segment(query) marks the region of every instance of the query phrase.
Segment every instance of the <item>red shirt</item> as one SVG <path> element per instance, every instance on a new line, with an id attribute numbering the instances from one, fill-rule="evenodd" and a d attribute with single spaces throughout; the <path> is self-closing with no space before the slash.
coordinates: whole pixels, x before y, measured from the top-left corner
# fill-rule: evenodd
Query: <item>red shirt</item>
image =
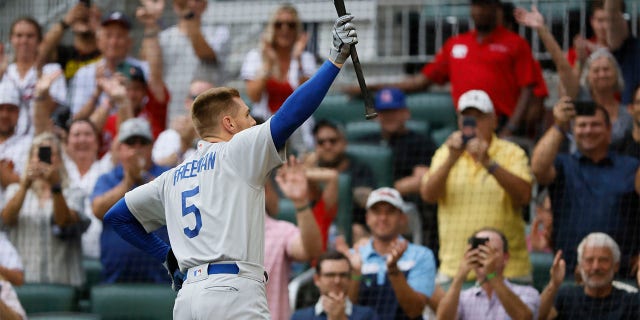
<path id="1" fill-rule="evenodd" d="M 477 40 L 477 31 L 473 30 L 449 39 L 435 58 L 433 62 L 428 64 L 422 69 L 422 73 L 433 82 L 440 84 L 451 82 L 451 94 L 456 107 L 459 96 L 472 89 L 484 90 L 491 98 L 497 114 L 510 116 L 515 109 L 521 88 L 532 85 L 536 82 L 534 71 L 534 61 L 529 45 L 523 38 L 499 25 L 495 30 L 485 37 L 480 44 Z"/>
<path id="2" fill-rule="evenodd" d="M 571 46 L 567 52 L 567 59 L 570 65 L 574 67 L 576 60 L 577 62 L 577 53 L 575 49 L 575 47 Z M 590 37 L 592 38 L 587 39 L 590 43 L 596 44 L 598 40 L 594 37 Z M 588 50 L 587 51 L 587 56 L 591 54 L 592 52 Z"/>
<path id="3" fill-rule="evenodd" d="M 166 99 L 164 103 L 159 102 L 149 89 L 147 87 L 147 96 L 148 100 L 140 111 L 136 116 L 137 117 L 143 118 L 149 121 L 154 139 L 156 139 L 161 132 L 165 130 L 167 117 L 167 108 L 170 98 L 169 92 L 165 86 L 164 89 Z M 102 130 L 103 138 L 102 144 L 104 153 L 101 152 L 101 155 L 109 151 L 110 146 L 117 133 L 117 128 L 118 116 L 116 112 L 108 117 Z"/>
<path id="4" fill-rule="evenodd" d="M 337 214 L 337 204 L 332 208 L 328 210 L 324 201 L 321 196 L 312 209 L 313 214 L 320 231 L 322 238 L 322 246 L 323 252 L 326 251 L 328 243 L 328 236 L 330 227 Z"/>

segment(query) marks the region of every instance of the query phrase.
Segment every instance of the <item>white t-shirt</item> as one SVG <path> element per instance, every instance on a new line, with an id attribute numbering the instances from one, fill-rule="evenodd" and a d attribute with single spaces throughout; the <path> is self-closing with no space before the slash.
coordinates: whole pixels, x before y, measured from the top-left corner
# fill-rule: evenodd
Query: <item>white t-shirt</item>
<path id="1" fill-rule="evenodd" d="M 19 90 L 20 96 L 20 113 L 18 123 L 15 131 L 17 135 L 33 134 L 34 130 L 33 121 L 33 115 L 34 91 L 38 78 L 35 66 L 29 69 L 24 78 L 20 78 L 16 65 L 13 63 L 8 66 L 2 81 L 8 81 L 13 82 L 14 86 Z M 56 103 L 63 105 L 67 105 L 67 88 L 64 73 L 51 84 L 49 90 L 49 94 Z M 61 69 L 60 65 L 56 63 L 44 64 L 42 71 L 44 75 L 53 73 Z"/>
<path id="2" fill-rule="evenodd" d="M 181 32 L 178 27 L 174 25 L 162 31 L 159 36 L 159 40 L 162 50 L 164 79 L 171 96 L 168 115 L 168 124 L 176 117 L 185 113 L 183 102 L 188 95 L 190 84 L 194 78 L 210 82 L 217 86 L 223 86 L 226 80 L 225 68 L 231 47 L 229 29 L 226 25 L 214 26 L 201 26 L 202 33 L 206 41 L 216 54 L 217 63 L 202 61 L 198 58 L 187 35 Z"/>
<path id="3" fill-rule="evenodd" d="M 244 261 L 262 266 L 264 254 L 264 224 L 265 204 L 264 185 L 271 170 L 281 164 L 285 158 L 285 151 L 278 152 L 272 139 L 269 120 L 265 123 L 240 132 L 227 142 L 211 143 L 204 141 L 199 141 L 196 153 L 175 168 L 167 171 L 153 181 L 126 193 L 125 198 L 128 208 L 149 233 L 166 224 L 173 251 L 182 270 L 207 263 L 219 261 Z"/>
<path id="4" fill-rule="evenodd" d="M 184 154 L 181 154 L 181 150 L 182 142 L 180 135 L 176 130 L 172 129 L 167 129 L 160 133 L 153 146 L 152 153 L 152 158 L 153 162 L 158 163 L 162 160 L 174 154 L 178 154 L 178 162 L 182 162 L 183 160 L 188 158 L 194 154 L 195 150 L 194 148 L 190 148 L 185 151 Z"/>

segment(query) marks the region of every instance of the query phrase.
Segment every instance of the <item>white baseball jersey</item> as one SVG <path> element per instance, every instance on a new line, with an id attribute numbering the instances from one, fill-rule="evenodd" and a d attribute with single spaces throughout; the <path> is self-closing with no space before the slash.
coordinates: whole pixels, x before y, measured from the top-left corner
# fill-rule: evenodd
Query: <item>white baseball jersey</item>
<path id="1" fill-rule="evenodd" d="M 204 141 L 199 141 L 196 153 L 174 168 L 167 171 L 154 180 L 125 194 L 126 204 L 132 213 L 148 232 L 155 230 L 166 223 L 172 248 L 182 271 L 202 264 L 219 261 L 243 261 L 263 265 L 264 247 L 264 212 L 265 208 L 264 185 L 270 171 L 285 161 L 285 153 L 277 151 L 270 133 L 270 119 L 263 124 L 243 131 L 237 134 L 228 142 L 211 143 Z"/>

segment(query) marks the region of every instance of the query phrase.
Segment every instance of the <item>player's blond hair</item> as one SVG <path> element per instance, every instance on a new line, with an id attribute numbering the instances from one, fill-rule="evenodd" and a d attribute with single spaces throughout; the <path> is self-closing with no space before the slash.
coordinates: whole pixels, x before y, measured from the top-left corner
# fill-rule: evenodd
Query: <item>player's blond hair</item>
<path id="1" fill-rule="evenodd" d="M 240 98 L 239 90 L 228 87 L 217 87 L 206 90 L 202 93 L 194 100 L 191 111 L 192 119 L 196 131 L 201 138 L 209 136 L 215 135 L 219 128 L 220 119 L 226 115 L 236 116 L 239 111 L 239 104 L 233 99 Z"/>

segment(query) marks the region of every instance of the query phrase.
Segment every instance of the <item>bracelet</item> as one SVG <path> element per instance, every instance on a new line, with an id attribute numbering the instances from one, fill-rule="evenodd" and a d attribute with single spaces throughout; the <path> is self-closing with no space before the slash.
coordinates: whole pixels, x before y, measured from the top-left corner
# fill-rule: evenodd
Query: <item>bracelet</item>
<path id="1" fill-rule="evenodd" d="M 65 22 L 64 19 L 61 19 L 59 22 L 59 23 L 63 30 L 65 30 L 69 28 L 71 26 Z"/>
<path id="2" fill-rule="evenodd" d="M 496 272 L 492 272 L 492 273 L 486 275 L 485 280 L 486 281 L 488 281 L 496 277 L 497 275 L 497 273 Z"/>
<path id="3" fill-rule="evenodd" d="M 488 173 L 490 174 L 494 174 L 494 172 L 499 168 L 499 164 L 496 161 L 492 160 L 487 168 Z"/>
<path id="4" fill-rule="evenodd" d="M 300 213 L 306 210 L 311 208 L 310 204 L 308 203 L 303 206 L 295 208 L 296 212 L 296 213 Z"/>
<path id="5" fill-rule="evenodd" d="M 62 188 L 60 184 L 56 184 L 52 186 L 51 187 L 51 193 L 54 194 L 58 194 L 62 193 Z"/>

